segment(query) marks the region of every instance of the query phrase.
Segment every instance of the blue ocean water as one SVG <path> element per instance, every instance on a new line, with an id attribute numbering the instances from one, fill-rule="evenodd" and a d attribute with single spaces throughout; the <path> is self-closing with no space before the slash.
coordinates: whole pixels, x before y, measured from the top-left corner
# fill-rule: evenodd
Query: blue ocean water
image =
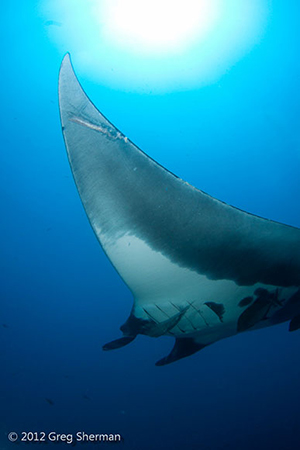
<path id="1" fill-rule="evenodd" d="M 38 2 L 32 0 L 19 4 L 1 5 L 1 163 L 1 219 L 0 394 L 0 449 L 21 448 L 42 448 L 43 443 L 8 442 L 7 433 L 27 431 L 67 433 L 120 433 L 124 439 L 119 445 L 129 450 L 150 449 L 251 449 L 295 449 L 299 444 L 300 410 L 300 387 L 299 332 L 289 333 L 287 324 L 240 335 L 217 343 L 193 356 L 162 368 L 155 367 L 154 362 L 169 353 L 173 343 L 171 338 L 152 339 L 140 336 L 130 345 L 118 351 L 103 353 L 101 345 L 119 336 L 119 327 L 128 317 L 132 304 L 131 293 L 116 273 L 99 246 L 86 217 L 74 184 L 66 155 L 60 127 L 57 94 L 58 71 L 63 54 L 69 50 L 56 47 L 47 34 L 49 25 L 39 13 Z M 299 30 L 300 5 L 294 0 L 287 2 L 269 2 L 270 16 L 267 29 L 261 41 L 217 81 L 204 87 L 163 94 L 122 91 L 99 85 L 88 78 L 79 77 L 90 98 L 111 121 L 154 159 L 185 180 L 208 193 L 243 210 L 295 226 L 300 227 L 300 186 L 299 179 L 300 157 Z M 66 442 L 55 446 L 67 449 Z"/>

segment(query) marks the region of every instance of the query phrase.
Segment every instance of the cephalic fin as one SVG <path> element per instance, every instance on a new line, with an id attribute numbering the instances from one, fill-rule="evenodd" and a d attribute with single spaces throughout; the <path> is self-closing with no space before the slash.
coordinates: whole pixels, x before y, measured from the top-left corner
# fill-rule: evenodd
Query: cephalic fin
<path id="1" fill-rule="evenodd" d="M 126 336 L 110 342 L 106 344 L 102 347 L 104 351 L 107 351 L 117 349 L 127 345 L 132 342 L 135 338 L 137 336 Z"/>
<path id="2" fill-rule="evenodd" d="M 299 329 L 300 327 L 300 314 L 298 315 L 296 315 L 291 321 L 289 325 L 289 331 L 295 331 Z"/>
<path id="3" fill-rule="evenodd" d="M 196 342 L 193 338 L 176 338 L 175 344 L 172 350 L 169 355 L 156 362 L 155 366 L 161 366 L 172 363 L 180 359 L 184 358 L 193 354 L 207 346 Z"/>

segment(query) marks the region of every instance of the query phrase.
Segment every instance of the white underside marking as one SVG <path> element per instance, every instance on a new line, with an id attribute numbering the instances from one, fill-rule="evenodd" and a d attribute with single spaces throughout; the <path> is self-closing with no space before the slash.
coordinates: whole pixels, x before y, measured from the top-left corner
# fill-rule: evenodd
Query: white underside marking
<path id="1" fill-rule="evenodd" d="M 130 288 L 135 298 L 135 316 L 147 320 L 151 317 L 159 323 L 171 318 L 189 304 L 190 306 L 178 324 L 172 329 L 170 334 L 177 336 L 201 335 L 202 343 L 208 343 L 236 333 L 237 319 L 244 310 L 237 305 L 241 299 L 252 295 L 255 289 L 262 287 L 274 289 L 274 287 L 258 284 L 254 286 L 239 286 L 232 280 L 210 280 L 206 276 L 174 264 L 162 254 L 153 250 L 143 241 L 134 236 L 127 234 L 113 243 L 102 236 L 101 241 L 109 257 L 124 280 Z M 207 301 L 224 304 L 225 312 L 222 323 L 217 315 L 205 304 Z"/>

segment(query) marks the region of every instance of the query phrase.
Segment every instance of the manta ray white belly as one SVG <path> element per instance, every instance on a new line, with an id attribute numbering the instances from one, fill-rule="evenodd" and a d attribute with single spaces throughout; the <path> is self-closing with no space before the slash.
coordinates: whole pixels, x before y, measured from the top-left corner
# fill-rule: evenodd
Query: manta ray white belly
<path id="1" fill-rule="evenodd" d="M 76 184 L 88 217 L 98 239 L 110 260 L 133 293 L 134 304 L 130 317 L 122 327 L 123 337 L 104 346 L 105 351 L 118 348 L 129 343 L 140 333 L 154 337 L 168 335 L 176 337 L 175 345 L 170 354 L 156 364 L 163 365 L 185 357 L 220 339 L 242 332 L 291 320 L 290 331 L 300 328 L 300 230 L 257 217 L 231 207 L 196 189 L 158 165 L 134 145 L 99 112 L 88 99 L 76 78 L 67 54 L 61 66 L 59 86 L 61 121 L 69 159 Z"/>
<path id="2" fill-rule="evenodd" d="M 113 245 L 106 248 L 106 252 L 109 258 L 116 263 L 116 267 L 122 268 L 119 272 L 122 278 L 126 280 L 129 286 L 134 286 L 133 293 L 136 304 L 134 310 L 135 316 L 146 321 L 151 318 L 158 324 L 172 318 L 181 311 L 187 308 L 181 319 L 167 334 L 178 337 L 183 336 L 200 336 L 202 344 L 208 344 L 219 339 L 235 333 L 237 329 L 237 319 L 241 313 L 240 300 L 252 296 L 257 289 L 265 289 L 274 290 L 274 286 L 270 286 L 258 284 L 250 287 L 246 286 L 239 286 L 232 280 L 211 280 L 207 277 L 185 268 L 180 267 L 172 262 L 160 253 L 154 251 L 144 242 L 133 236 L 127 235 L 115 241 Z M 286 293 L 290 297 L 296 289 L 283 289 L 280 294 L 281 299 Z M 221 305 L 220 312 L 214 312 L 212 304 Z"/>

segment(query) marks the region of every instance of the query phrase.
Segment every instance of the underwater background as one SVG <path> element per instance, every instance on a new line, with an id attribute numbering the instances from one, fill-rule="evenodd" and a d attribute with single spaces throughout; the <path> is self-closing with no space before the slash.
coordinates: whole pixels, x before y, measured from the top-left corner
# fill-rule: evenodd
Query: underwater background
<path id="1" fill-rule="evenodd" d="M 166 90 L 156 90 L 147 79 L 143 89 L 102 84 L 83 70 L 74 44 L 51 39 L 52 28 L 62 29 L 64 24 L 36 1 L 1 4 L 1 110 L 0 193 L 1 197 L 0 410 L 0 450 L 14 448 L 42 448 L 43 443 L 9 442 L 8 432 L 37 431 L 64 433 L 120 433 L 124 440 L 117 445 L 130 450 L 149 449 L 269 449 L 277 450 L 298 448 L 300 423 L 300 332 L 289 333 L 287 323 L 223 340 L 190 357 L 161 368 L 155 367 L 154 362 L 168 354 L 174 341 L 166 336 L 156 339 L 140 336 L 130 345 L 114 352 L 102 352 L 102 345 L 120 336 L 119 328 L 128 317 L 132 304 L 132 295 L 115 271 L 98 244 L 82 207 L 68 164 L 60 126 L 57 89 L 59 66 L 65 53 L 70 50 L 75 70 L 83 87 L 98 109 L 129 138 L 160 164 L 198 188 L 236 207 L 267 218 L 300 227 L 300 58 L 300 4 L 295 0 L 264 1 L 268 8 L 268 15 L 261 38 L 239 58 L 210 82 Z M 66 448 L 67 443 L 60 443 L 55 448 Z"/>

